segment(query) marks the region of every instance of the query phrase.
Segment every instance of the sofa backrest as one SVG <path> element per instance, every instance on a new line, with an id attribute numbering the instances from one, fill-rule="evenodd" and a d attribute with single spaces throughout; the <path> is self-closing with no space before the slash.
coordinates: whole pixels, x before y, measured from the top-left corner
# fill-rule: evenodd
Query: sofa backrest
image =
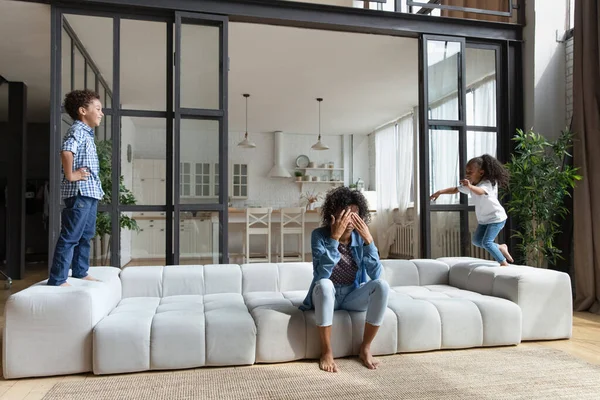
<path id="1" fill-rule="evenodd" d="M 268 292 L 282 292 L 300 290 L 308 290 L 313 276 L 313 268 L 312 263 L 306 262 L 287 263 L 267 263 L 245 264 L 241 266 L 242 272 L 242 293 L 267 291 Z"/>
<path id="2" fill-rule="evenodd" d="M 198 295 L 224 293 L 234 293 L 241 294 L 242 284 L 242 273 L 239 265 L 235 264 L 214 265 L 148 266 L 125 267 L 120 274 L 123 290 L 122 298 L 135 297 L 164 297 L 176 295 Z"/>
<path id="3" fill-rule="evenodd" d="M 381 261 L 383 268 L 382 278 L 386 280 L 390 286 L 413 286 L 436 285 L 447 285 L 449 281 L 449 265 L 440 261 L 428 259 L 396 260 L 388 259 Z"/>
<path id="4" fill-rule="evenodd" d="M 309 288 L 313 275 L 313 267 L 311 262 L 298 262 L 296 263 L 262 263 L 237 265 L 231 264 L 165 266 L 141 266 L 124 268 L 120 275 L 123 291 L 123 298 L 134 297 L 164 297 L 176 295 L 199 295 L 223 293 L 278 292 L 305 290 Z M 426 259 L 416 260 L 382 260 L 383 270 L 382 277 L 392 286 L 413 286 L 443 284 L 448 284 L 449 266 L 444 262 Z"/>

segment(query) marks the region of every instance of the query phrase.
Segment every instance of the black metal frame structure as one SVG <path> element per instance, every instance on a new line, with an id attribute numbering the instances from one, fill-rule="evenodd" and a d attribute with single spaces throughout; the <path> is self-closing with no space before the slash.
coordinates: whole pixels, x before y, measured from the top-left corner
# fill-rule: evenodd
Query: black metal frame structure
<path id="1" fill-rule="evenodd" d="M 417 0 L 406 0 L 407 6 L 412 7 L 417 6 L 423 9 L 438 9 L 452 11 L 468 12 L 473 13 L 481 14 L 498 16 L 511 17 L 513 9 L 518 8 L 512 4 L 512 0 L 507 3 L 508 5 L 506 11 L 499 11 L 493 10 L 468 7 L 455 6 L 439 4 L 441 2 L 438 0 L 419 1 Z"/>
<path id="2" fill-rule="evenodd" d="M 452 36 L 444 36 L 424 35 L 419 48 L 419 58 L 421 74 L 419 91 L 420 95 L 419 108 L 427 112 L 420 112 L 419 149 L 426 149 L 420 153 L 419 163 L 421 172 L 420 179 L 420 201 L 421 211 L 420 226 L 422 249 L 423 256 L 427 258 L 431 258 L 431 214 L 437 212 L 456 212 L 460 214 L 460 226 L 461 248 L 462 254 L 467 254 L 470 244 L 469 223 L 469 212 L 474 211 L 474 206 L 469 205 L 467 195 L 460 194 L 460 204 L 432 204 L 429 199 L 430 175 L 430 130 L 458 131 L 459 155 L 459 177 L 464 176 L 467 159 L 467 132 L 495 132 L 497 141 L 497 159 L 506 160 L 506 142 L 508 138 L 508 128 L 504 122 L 510 117 L 505 113 L 509 110 L 506 106 L 507 98 L 504 94 L 508 87 L 505 82 L 502 66 L 506 64 L 503 60 L 505 56 L 502 44 L 468 40 Z M 428 62 L 427 45 L 428 41 L 446 41 L 459 43 L 461 48 L 457 70 L 458 106 L 458 120 L 434 120 L 429 117 L 430 100 L 428 96 Z M 480 126 L 468 125 L 466 115 L 466 61 L 468 48 L 474 48 L 495 51 L 496 111 L 496 126 Z M 508 238 L 506 228 L 502 232 L 504 242 Z"/>
<path id="3" fill-rule="evenodd" d="M 509 133 L 523 124 L 523 101 L 521 92 L 517 89 L 521 83 L 521 49 L 522 29 L 520 25 L 448 18 L 288 1 L 243 0 L 39 0 L 52 5 L 51 40 L 52 45 L 51 58 L 51 154 L 58 154 L 60 148 L 61 60 L 62 13 L 113 18 L 113 95 L 111 107 L 104 112 L 111 117 L 113 140 L 119 132 L 121 116 L 165 118 L 167 130 L 167 189 L 165 206 L 120 206 L 116 200 L 112 204 L 99 207 L 99 211 L 110 212 L 112 220 L 112 239 L 118 240 L 120 233 L 118 219 L 121 212 L 144 211 L 165 211 L 167 216 L 166 247 L 167 264 L 178 264 L 179 235 L 173 226 L 181 212 L 210 211 L 219 212 L 220 228 L 220 262 L 227 262 L 227 200 L 228 196 L 227 97 L 227 21 L 254 23 L 360 33 L 366 33 L 419 38 L 420 93 L 419 110 L 426 110 L 426 73 L 423 44 L 427 38 L 457 38 L 468 46 L 476 45 L 491 46 L 497 50 L 497 93 L 498 121 L 509 121 L 497 126 L 499 159 L 505 157 L 511 146 Z M 121 18 L 167 22 L 167 111 L 145 111 L 120 109 L 120 67 L 119 63 L 120 23 Z M 218 110 L 186 109 L 179 104 L 180 65 L 177 61 L 180 53 L 173 45 L 180 46 L 181 22 L 219 25 L 221 29 L 221 67 L 220 105 Z M 219 120 L 219 202 L 214 204 L 179 204 L 180 186 L 179 140 L 176 134 L 182 118 Z M 420 111 L 420 156 L 421 177 L 420 181 L 421 243 L 423 256 L 429 256 L 430 240 L 429 226 L 425 222 L 430 212 L 445 210 L 430 207 L 428 188 L 428 146 L 427 138 L 429 127 L 441 124 L 448 127 L 447 121 L 428 121 L 427 112 Z M 60 165 L 57 157 L 50 157 L 51 182 L 49 252 L 51 258 L 60 228 Z M 113 193 L 118 193 L 120 166 L 117 162 L 112 172 Z M 119 243 L 112 243 L 111 265 L 119 266 Z M 119 139 L 113 141 L 113 160 L 119 160 L 120 150 Z M 468 128 L 464 122 L 452 127 L 461 131 L 462 143 Z M 469 209 L 465 198 L 458 207 L 466 213 Z M 465 163 L 466 153 L 461 148 L 461 166 Z M 462 223 L 464 232 L 468 231 L 466 218 Z M 463 248 L 469 242 L 463 236 Z M 507 229 L 512 226 L 509 219 Z M 175 90 L 176 96 L 169 96 Z M 175 73 L 172 67 L 175 61 Z M 170 56 L 175 53 L 175 60 Z"/>

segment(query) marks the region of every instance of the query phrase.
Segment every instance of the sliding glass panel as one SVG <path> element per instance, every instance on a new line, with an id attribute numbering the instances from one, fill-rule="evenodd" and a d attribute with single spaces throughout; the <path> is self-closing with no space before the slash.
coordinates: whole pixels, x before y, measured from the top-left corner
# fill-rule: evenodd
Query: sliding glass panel
<path id="1" fill-rule="evenodd" d="M 431 212 L 431 258 L 447 257 L 462 256 L 461 245 L 461 212 Z"/>
<path id="2" fill-rule="evenodd" d="M 121 173 L 123 177 L 122 190 L 126 190 L 121 193 L 122 198 L 121 203 L 131 205 L 166 205 L 166 120 L 161 118 L 121 117 Z"/>
<path id="3" fill-rule="evenodd" d="M 121 256 L 120 263 L 121 267 L 132 266 L 165 265 L 166 261 L 165 257 L 166 249 L 166 223 L 164 213 L 156 212 L 133 213 L 129 212 L 125 212 L 120 214 L 121 222 L 121 246 L 120 250 Z"/>
<path id="4" fill-rule="evenodd" d="M 428 105 L 431 112 L 430 119 L 445 120 L 459 120 L 459 115 L 458 109 L 459 103 L 459 95 L 461 67 L 461 55 L 462 43 L 457 41 L 427 40 L 427 67 L 428 89 Z"/>
<path id="5" fill-rule="evenodd" d="M 212 212 L 196 211 L 194 212 L 181 212 L 179 221 L 180 249 L 180 264 L 208 264 L 217 263 L 220 257 L 219 246 L 220 229 L 219 216 L 219 212 Z"/>
<path id="6" fill-rule="evenodd" d="M 121 41 L 121 80 L 121 105 L 123 109 L 149 110 L 166 111 L 166 53 L 167 37 L 166 23 L 123 19 L 121 23 L 120 37 Z"/>
<path id="7" fill-rule="evenodd" d="M 497 125 L 496 114 L 497 107 L 496 94 L 496 50 L 473 48 L 467 48 L 466 53 L 466 74 L 467 100 L 466 109 L 467 125 L 476 126 L 487 126 L 494 127 Z"/>
<path id="8" fill-rule="evenodd" d="M 181 108 L 219 109 L 219 89 L 221 81 L 220 76 L 220 28 L 216 26 L 200 25 L 182 23 L 181 28 Z"/>
<path id="9" fill-rule="evenodd" d="M 214 120 L 181 119 L 180 157 L 180 188 L 181 204 L 195 204 L 218 203 L 218 195 L 215 184 L 219 176 L 215 168 L 220 164 L 219 153 L 219 122 Z"/>
<path id="10" fill-rule="evenodd" d="M 429 155 L 429 181 L 430 185 L 428 193 L 432 194 L 437 191 L 451 187 L 456 187 L 459 183 L 459 134 L 457 130 L 453 130 L 431 129 L 429 137 L 430 148 Z M 460 200 L 459 194 L 442 194 L 433 204 L 458 204 Z"/>

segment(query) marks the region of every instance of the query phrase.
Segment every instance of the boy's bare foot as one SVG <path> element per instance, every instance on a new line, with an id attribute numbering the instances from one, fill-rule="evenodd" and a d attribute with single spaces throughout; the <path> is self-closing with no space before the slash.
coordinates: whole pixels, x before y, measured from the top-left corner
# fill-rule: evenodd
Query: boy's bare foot
<path id="1" fill-rule="evenodd" d="M 512 263 L 514 261 L 508 250 L 508 248 L 506 244 L 502 244 L 498 246 L 498 247 L 500 251 L 508 261 Z"/>
<path id="2" fill-rule="evenodd" d="M 377 369 L 377 366 L 381 363 L 373 357 L 370 351 L 370 348 L 362 347 L 361 348 L 359 352 L 359 357 L 363 364 L 369 369 Z"/>
<path id="3" fill-rule="evenodd" d="M 508 262 L 506 260 L 501 263 L 500 262 L 500 266 L 504 267 L 509 266 Z"/>
<path id="4" fill-rule="evenodd" d="M 319 364 L 320 369 L 327 372 L 338 372 L 338 368 L 334 360 L 333 355 L 332 353 L 327 353 L 322 355 Z"/>
<path id="5" fill-rule="evenodd" d="M 58 286 L 63 287 L 68 287 L 73 286 L 68 283 L 66 282 Z"/>
<path id="6" fill-rule="evenodd" d="M 101 282 L 99 281 L 101 280 L 92 277 L 89 275 L 88 275 L 85 277 L 80 279 L 91 281 Z"/>

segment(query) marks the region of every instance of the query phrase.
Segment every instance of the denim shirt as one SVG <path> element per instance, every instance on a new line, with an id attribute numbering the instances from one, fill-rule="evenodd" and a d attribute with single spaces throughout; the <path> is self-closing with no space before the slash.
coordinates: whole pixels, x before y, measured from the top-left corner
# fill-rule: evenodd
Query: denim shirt
<path id="1" fill-rule="evenodd" d="M 340 260 L 341 256 L 338 247 L 340 242 L 330 237 L 330 229 L 326 227 L 322 227 L 314 230 L 311 236 L 311 244 L 313 260 L 313 278 L 307 295 L 303 303 L 299 308 L 304 311 L 313 309 L 312 294 L 316 282 L 322 279 L 329 279 L 335 266 Z M 366 246 L 364 241 L 358 232 L 355 229 L 351 234 L 351 241 L 350 246 L 353 257 L 358 267 L 356 277 L 353 285 L 356 289 L 361 285 L 367 282 L 367 277 L 372 280 L 380 278 L 382 267 L 377 248 L 373 242 Z"/>

